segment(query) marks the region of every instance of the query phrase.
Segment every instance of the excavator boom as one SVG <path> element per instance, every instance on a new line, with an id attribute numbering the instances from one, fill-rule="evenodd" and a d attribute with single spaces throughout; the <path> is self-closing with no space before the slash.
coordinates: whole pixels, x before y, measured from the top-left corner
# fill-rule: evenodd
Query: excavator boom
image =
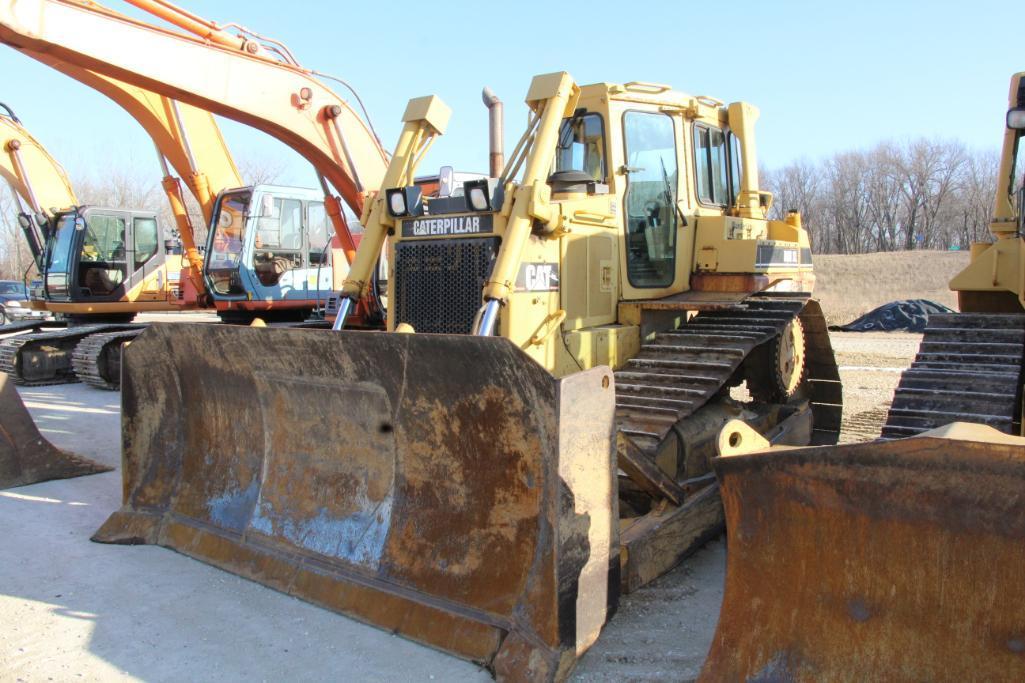
<path id="1" fill-rule="evenodd" d="M 350 106 L 305 69 L 296 64 L 272 58 L 255 43 L 227 47 L 199 36 L 186 35 L 132 19 L 92 3 L 76 0 L 21 0 L 0 6 L 0 40 L 14 47 L 64 61 L 252 126 L 286 143 L 312 163 L 317 172 L 334 186 L 357 216 L 362 213 L 364 190 L 378 189 L 387 164 L 386 154 L 368 126 Z M 345 252 L 351 256 L 356 246 L 337 203 L 328 211 Z"/>

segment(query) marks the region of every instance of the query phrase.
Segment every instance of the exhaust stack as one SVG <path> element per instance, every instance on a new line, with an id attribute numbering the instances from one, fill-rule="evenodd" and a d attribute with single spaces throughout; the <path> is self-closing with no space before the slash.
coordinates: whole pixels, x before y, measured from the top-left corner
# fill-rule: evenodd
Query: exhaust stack
<path id="1" fill-rule="evenodd" d="M 502 102 L 489 87 L 484 87 L 482 94 L 482 99 L 489 112 L 489 176 L 493 178 L 501 177 L 505 165 L 504 152 L 504 106 Z"/>

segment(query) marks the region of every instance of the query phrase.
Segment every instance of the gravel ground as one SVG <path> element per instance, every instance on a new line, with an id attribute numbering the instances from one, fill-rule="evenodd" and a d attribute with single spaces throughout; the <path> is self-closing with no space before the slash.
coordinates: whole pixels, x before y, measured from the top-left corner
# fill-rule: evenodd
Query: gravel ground
<path id="1" fill-rule="evenodd" d="M 850 443 L 877 438 L 885 421 L 887 412 L 900 377 L 900 372 L 911 364 L 921 340 L 922 334 L 896 332 L 832 332 L 831 337 L 844 388 L 845 407 L 841 443 Z"/>
<path id="2" fill-rule="evenodd" d="M 87 538 L 120 503 L 120 474 L 113 472 L 0 492 L 0 529 L 4 529 L 4 552 L 0 557 L 0 680 L 285 680 L 454 681 L 489 680 L 486 673 L 472 665 L 294 599 L 162 548 L 102 546 Z M 722 597 L 726 555 L 726 541 L 720 537 L 658 581 L 623 599 L 618 613 L 596 644 L 582 659 L 574 675 L 580 681 L 678 681 L 696 678 L 712 638 Z M 833 333 L 832 337 L 845 386 L 847 407 L 843 441 L 858 441 L 877 436 L 900 372 L 913 357 L 921 335 L 897 333 Z M 21 390 L 22 397 L 45 435 L 57 444 L 112 465 L 118 465 L 119 404 L 117 395 L 74 384 Z"/>

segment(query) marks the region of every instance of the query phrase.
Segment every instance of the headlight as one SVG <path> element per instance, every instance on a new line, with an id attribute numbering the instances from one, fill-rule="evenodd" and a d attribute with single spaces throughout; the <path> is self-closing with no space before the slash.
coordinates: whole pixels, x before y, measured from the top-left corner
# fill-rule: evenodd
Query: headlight
<path id="1" fill-rule="evenodd" d="M 1006 120 L 1008 128 L 1014 130 L 1025 130 L 1025 108 L 1015 108 L 1008 111 Z"/>
<path id="2" fill-rule="evenodd" d="M 5 305 L 8 307 L 14 308 L 18 308 L 22 307 L 22 303 L 19 301 L 10 301 Z"/>
<path id="3" fill-rule="evenodd" d="M 496 200 L 497 181 L 493 179 L 482 178 L 476 180 L 466 181 L 463 186 L 465 199 L 468 210 L 481 212 L 498 210 L 499 206 L 501 202 Z"/>
<path id="4" fill-rule="evenodd" d="M 387 207 L 390 215 L 395 218 L 399 218 L 407 216 L 417 216 L 423 214 L 422 193 L 420 188 L 416 186 L 410 186 L 410 187 L 387 189 L 386 194 Z"/>
<path id="5" fill-rule="evenodd" d="M 393 217 L 397 217 L 404 216 L 407 212 L 405 197 L 400 188 L 395 190 L 388 190 L 387 193 L 389 211 Z"/>
<path id="6" fill-rule="evenodd" d="M 488 210 L 489 201 L 484 189 L 480 187 L 474 187 L 469 190 L 468 198 L 472 209 L 479 211 L 484 211 Z"/>

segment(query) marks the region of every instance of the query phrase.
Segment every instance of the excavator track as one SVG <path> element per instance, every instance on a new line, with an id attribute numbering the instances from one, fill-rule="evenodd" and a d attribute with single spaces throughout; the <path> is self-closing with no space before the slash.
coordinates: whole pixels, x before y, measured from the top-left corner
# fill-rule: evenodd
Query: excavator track
<path id="1" fill-rule="evenodd" d="M 804 315 L 809 299 L 802 297 L 773 297 L 761 296 L 744 301 L 741 308 L 703 312 L 673 330 L 657 334 L 653 341 L 643 344 L 639 353 L 616 372 L 617 416 L 619 430 L 650 456 L 654 456 L 661 443 L 680 421 L 692 415 L 726 387 L 737 371 L 755 349 L 779 337 L 788 324 L 800 316 L 805 327 L 808 344 L 807 355 L 813 362 L 807 370 L 806 380 L 812 387 L 812 401 L 820 443 L 835 442 L 839 432 L 840 395 L 833 402 L 817 400 L 815 383 L 839 382 L 839 375 L 825 363 L 825 375 L 816 357 L 826 331 L 817 304 Z"/>
<path id="2" fill-rule="evenodd" d="M 72 367 L 71 357 L 75 346 L 88 335 L 142 328 L 137 325 L 98 324 L 71 327 L 63 330 L 22 335 L 4 339 L 0 344 L 0 370 L 10 375 L 15 384 L 26 386 L 40 386 L 78 382 Z"/>
<path id="3" fill-rule="evenodd" d="M 89 335 L 75 346 L 72 356 L 72 365 L 75 374 L 81 382 L 97 388 L 112 391 L 119 391 L 121 384 L 121 352 L 124 344 L 130 341 L 142 333 L 144 329 L 128 330 Z"/>
<path id="4" fill-rule="evenodd" d="M 916 357 L 911 367 L 902 374 L 882 432 L 882 439 L 909 437 L 959 420 L 986 424 L 1008 434 L 1022 435 L 1022 391 L 1025 362 L 1025 315 L 957 313 L 931 316 Z"/>
<path id="5" fill-rule="evenodd" d="M 67 324 L 63 321 L 45 320 L 37 320 L 31 320 L 12 322 L 8 322 L 7 324 L 0 326 L 0 335 L 4 335 L 20 333 L 29 330 L 36 332 L 44 328 L 66 328 Z"/>

